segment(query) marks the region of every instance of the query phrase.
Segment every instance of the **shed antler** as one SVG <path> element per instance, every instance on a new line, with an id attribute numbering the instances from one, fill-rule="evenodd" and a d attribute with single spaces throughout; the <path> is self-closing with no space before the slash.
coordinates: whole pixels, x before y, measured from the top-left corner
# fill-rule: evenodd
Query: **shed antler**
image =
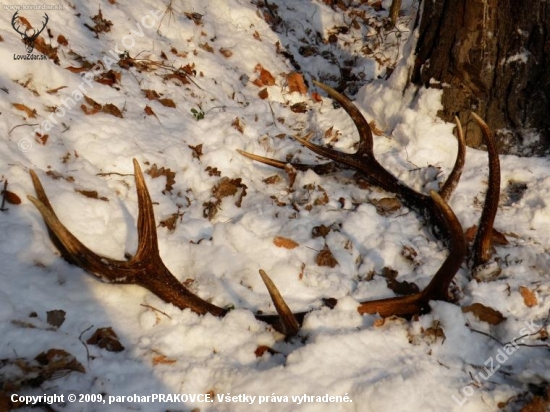
<path id="1" fill-rule="evenodd" d="M 360 134 L 359 150 L 353 154 L 346 154 L 315 145 L 303 139 L 295 138 L 301 143 L 313 151 L 334 161 L 323 165 L 293 164 L 297 168 L 303 170 L 311 168 L 322 174 L 341 168 L 351 168 L 361 173 L 367 181 L 397 195 L 407 205 L 421 214 L 440 229 L 436 234 L 448 236 L 450 253 L 425 289 L 413 295 L 363 302 L 357 307 L 360 313 L 378 313 L 383 316 L 411 316 L 427 309 L 430 300 L 447 300 L 449 286 L 465 259 L 467 249 L 461 225 L 446 201 L 450 196 L 460 177 L 464 161 L 465 147 L 460 124 L 457 120 L 459 148 L 457 160 L 449 177 L 439 192 L 431 191 L 429 195 L 419 193 L 408 187 L 380 165 L 374 157 L 372 132 L 367 122 L 356 107 L 344 96 L 329 87 L 316 82 L 316 84 L 337 100 L 352 118 Z M 209 313 L 216 316 L 223 316 L 229 311 L 205 301 L 184 287 L 168 270 L 160 257 L 152 203 L 138 162 L 134 159 L 134 167 L 139 209 L 138 222 L 138 251 L 129 261 L 119 261 L 97 255 L 83 244 L 65 228 L 56 215 L 36 174 L 30 171 L 37 197 L 28 196 L 29 200 L 38 208 L 46 224 L 50 237 L 65 259 L 106 282 L 124 284 L 136 284 L 146 288 L 163 300 L 183 309 L 188 308 L 199 314 Z M 485 220 L 478 231 L 474 245 L 480 263 L 488 259 L 492 226 L 498 205 L 499 179 L 498 157 L 489 129 L 481 119 L 474 116 L 482 128 L 487 143 L 490 166 L 490 183 L 482 216 Z M 257 319 L 264 321 L 288 336 L 295 335 L 307 312 L 292 313 L 268 275 L 261 269 L 260 274 L 268 290 L 278 314 L 274 315 L 255 315 Z M 244 156 L 283 169 L 286 163 L 240 151 Z"/>
<path id="2" fill-rule="evenodd" d="M 191 292 L 178 280 L 174 277 L 164 264 L 160 256 L 152 202 L 138 161 L 133 160 L 139 210 L 137 226 L 138 232 L 138 248 L 136 253 L 129 261 L 120 261 L 98 255 L 83 244 L 60 222 L 52 207 L 40 181 L 32 169 L 30 173 L 37 197 L 27 196 L 40 212 L 48 229 L 50 238 L 65 259 L 106 282 L 118 284 L 134 284 L 144 287 L 166 302 L 171 303 L 182 310 L 188 308 L 199 314 L 209 313 L 215 316 L 224 316 L 228 310 L 209 303 Z M 281 317 L 274 315 L 257 315 L 257 318 L 270 324 L 276 329 L 290 336 L 297 332 L 297 323 L 272 281 L 264 271 L 261 275 Z"/>
<path id="3" fill-rule="evenodd" d="M 426 309 L 430 300 L 446 300 L 448 296 L 448 289 L 452 280 L 466 258 L 467 250 L 462 228 L 458 220 L 446 202 L 450 197 L 460 178 L 465 159 L 465 143 L 459 119 L 455 118 L 457 124 L 458 152 L 456 161 L 452 171 L 446 181 L 437 192 L 432 191 L 429 195 L 417 192 L 402 182 L 382 166 L 374 156 L 373 134 L 367 121 L 350 100 L 327 85 L 314 81 L 314 84 L 321 88 L 339 103 L 352 119 L 359 133 L 358 150 L 354 153 L 344 153 L 316 145 L 305 139 L 293 136 L 297 141 L 317 154 L 333 161 L 322 165 L 290 164 L 300 171 L 310 169 L 323 173 L 341 168 L 353 169 L 358 172 L 370 183 L 396 195 L 406 205 L 424 217 L 438 229 L 435 233 L 449 242 L 449 255 L 426 288 L 421 292 L 408 296 L 363 302 L 358 309 L 360 313 L 378 313 L 383 316 L 397 315 L 402 316 L 411 316 Z M 483 220 L 474 242 L 475 254 L 474 265 L 486 262 L 490 254 L 490 236 L 498 205 L 499 183 L 500 179 L 498 157 L 488 126 L 477 116 L 473 116 L 482 129 L 488 149 L 490 166 L 490 184 L 481 219 Z M 239 150 L 241 154 L 249 158 L 274 167 L 284 168 L 287 163 L 259 156 Z"/>

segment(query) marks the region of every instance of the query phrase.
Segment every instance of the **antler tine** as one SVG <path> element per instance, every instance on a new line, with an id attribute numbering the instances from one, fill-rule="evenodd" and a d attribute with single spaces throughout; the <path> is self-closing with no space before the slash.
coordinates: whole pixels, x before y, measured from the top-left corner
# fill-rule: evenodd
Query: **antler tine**
<path id="1" fill-rule="evenodd" d="M 136 190 L 138 198 L 138 209 L 139 209 L 137 225 L 138 233 L 138 249 L 135 256 L 136 259 L 154 255 L 159 255 L 158 244 L 158 240 L 155 222 L 153 206 L 150 195 L 147 188 L 142 171 L 136 159 L 133 158 L 134 174 L 136 185 Z"/>
<path id="2" fill-rule="evenodd" d="M 294 336 L 298 333 L 300 326 L 296 318 L 287 305 L 279 291 L 268 275 L 264 270 L 260 269 L 259 273 L 268 291 L 273 302 L 282 324 L 282 332 L 288 337 Z"/>
<path id="3" fill-rule="evenodd" d="M 473 266 L 475 267 L 488 262 L 491 256 L 491 245 L 493 226 L 498 208 L 500 192 L 500 165 L 498 153 L 493 134 L 487 125 L 476 113 L 472 112 L 471 114 L 481 128 L 489 159 L 489 182 L 484 205 L 473 246 Z"/>
<path id="4" fill-rule="evenodd" d="M 284 170 L 286 165 L 289 164 L 298 170 L 302 171 L 313 170 L 316 174 L 322 175 L 332 173 L 338 169 L 339 165 L 333 161 L 325 163 L 312 165 L 299 163 L 290 163 L 281 161 L 274 159 L 261 156 L 257 155 L 238 149 L 236 149 L 238 153 L 252 160 L 280 169 Z"/>
<path id="5" fill-rule="evenodd" d="M 380 316 L 385 317 L 394 315 L 406 317 L 423 312 L 428 306 L 430 300 L 446 300 L 448 297 L 448 289 L 452 280 L 460 268 L 466 256 L 467 250 L 466 243 L 461 225 L 453 211 L 441 196 L 436 191 L 431 191 L 430 195 L 442 216 L 450 234 L 450 241 L 449 254 L 426 288 L 422 291 L 409 296 L 390 298 L 379 300 L 362 302 L 358 309 L 359 313 L 364 314 L 380 314 Z"/>
<path id="6" fill-rule="evenodd" d="M 359 110 L 347 97 L 328 86 L 313 79 L 314 84 L 323 90 L 340 104 L 352 119 L 359 133 L 360 139 L 358 149 L 356 153 L 359 156 L 364 156 L 373 157 L 373 135 L 369 124 Z"/>
<path id="7" fill-rule="evenodd" d="M 122 284 L 136 284 L 146 288 L 164 300 L 182 309 L 189 308 L 200 314 L 210 313 L 216 316 L 223 316 L 227 311 L 201 299 L 183 286 L 170 272 L 165 266 L 160 257 L 158 250 L 156 231 L 152 205 L 139 165 L 134 161 L 136 181 L 140 209 L 138 220 L 139 241 L 138 252 L 130 261 L 119 261 L 98 255 L 84 245 L 59 221 L 35 172 L 31 170 L 30 173 L 38 198 L 27 196 L 40 212 L 48 228 L 52 240 L 65 259 L 106 282 Z"/>
<path id="8" fill-rule="evenodd" d="M 52 207 L 40 181 L 34 171 L 30 170 L 32 180 L 38 199 L 31 196 L 27 196 L 30 201 L 34 204 L 41 214 L 48 229 L 49 235 L 52 241 L 66 260 L 82 268 L 101 278 L 105 277 L 111 281 L 115 281 L 116 277 L 112 269 L 127 270 L 127 265 L 120 266 L 119 263 L 127 263 L 101 257 L 93 252 L 79 241 L 59 220 Z"/>
<path id="9" fill-rule="evenodd" d="M 58 219 L 39 179 L 34 171 L 29 170 L 37 196 L 28 196 L 29 199 L 41 213 L 52 241 L 65 259 L 106 282 L 122 284 L 134 284 L 144 287 L 166 302 L 172 304 L 181 309 L 188 308 L 199 314 L 209 313 L 215 316 L 224 316 L 228 311 L 204 300 L 187 289 L 178 279 L 173 276 L 160 257 L 153 206 L 139 163 L 134 158 L 133 160 L 139 211 L 138 216 L 138 251 L 129 261 L 120 261 L 97 255 L 78 240 Z M 261 271 L 262 278 L 267 287 L 279 315 L 256 315 L 257 319 L 266 322 L 285 335 L 292 336 L 296 334 L 306 313 L 300 313 L 293 315 L 274 284 L 265 272 Z"/>
<path id="10" fill-rule="evenodd" d="M 444 198 L 434 191 L 430 191 L 430 195 L 443 217 L 450 236 L 449 254 L 426 288 L 424 289 L 423 293 L 432 300 L 446 300 L 448 297 L 448 289 L 454 277 L 460 268 L 466 257 L 467 253 L 467 244 L 464 235 L 463 229 L 457 217 Z"/>
<path id="11" fill-rule="evenodd" d="M 453 168 L 447 179 L 439 191 L 440 196 L 446 201 L 448 201 L 459 181 L 461 176 L 465 161 L 466 145 L 462 127 L 460 120 L 455 115 L 454 119 L 457 127 L 457 136 L 458 148 L 457 157 Z"/>

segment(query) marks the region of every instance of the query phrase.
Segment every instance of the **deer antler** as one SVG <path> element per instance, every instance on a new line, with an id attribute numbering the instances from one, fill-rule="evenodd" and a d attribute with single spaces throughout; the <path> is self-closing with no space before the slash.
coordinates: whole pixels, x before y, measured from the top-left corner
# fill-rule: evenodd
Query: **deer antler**
<path id="1" fill-rule="evenodd" d="M 363 302 L 357 307 L 360 313 L 378 313 L 383 316 L 411 316 L 428 309 L 429 300 L 445 300 L 452 280 L 465 259 L 467 249 L 461 225 L 446 201 L 450 196 L 459 179 L 464 162 L 465 149 L 461 126 L 457 119 L 459 148 L 457 160 L 449 177 L 438 193 L 432 190 L 429 196 L 412 190 L 381 166 L 374 157 L 372 135 L 369 125 L 356 107 L 344 96 L 327 86 L 314 82 L 337 100 L 352 118 L 359 132 L 360 138 L 359 148 L 355 154 L 347 154 L 327 149 L 300 138 L 295 139 L 315 152 L 334 161 L 318 166 L 298 164 L 293 166 L 301 170 L 310 168 L 324 173 L 341 168 L 350 168 L 361 172 L 368 181 L 388 191 L 393 192 L 412 208 L 423 214 L 441 229 L 440 234 L 449 234 L 450 253 L 425 289 L 413 295 Z M 126 284 L 136 284 L 146 288 L 162 299 L 182 309 L 188 308 L 200 314 L 209 313 L 216 316 L 224 316 L 228 311 L 202 299 L 183 286 L 169 271 L 160 258 L 152 203 L 138 162 L 133 159 L 139 208 L 138 223 L 138 249 L 135 256 L 128 261 L 119 261 L 97 255 L 85 246 L 63 226 L 56 215 L 35 172 L 30 172 L 38 199 L 28 195 L 29 200 L 38 208 L 46 224 L 50 237 L 65 259 L 106 282 Z M 499 162 L 489 129 L 479 117 L 474 116 L 482 128 L 489 149 L 490 171 L 490 183 L 482 218 L 488 220 L 479 228 L 474 245 L 480 249 L 480 256 L 488 256 L 489 239 L 498 203 Z M 289 337 L 296 334 L 307 312 L 292 313 L 268 275 L 261 269 L 260 274 L 271 296 L 278 315 L 255 315 L 257 319 L 264 321 Z M 239 151 L 247 157 L 275 167 L 284 168 L 285 163 Z"/>
<path id="2" fill-rule="evenodd" d="M 362 302 L 358 310 L 362 313 L 379 313 L 383 316 L 395 315 L 410 316 L 424 310 L 430 300 L 447 300 L 448 289 L 452 280 L 464 261 L 467 253 L 466 243 L 460 223 L 446 202 L 450 197 L 460 178 L 465 160 L 465 142 L 460 122 L 456 117 L 458 144 L 458 154 L 453 170 L 438 192 L 432 191 L 429 196 L 413 190 L 380 165 L 374 156 L 372 131 L 367 121 L 353 103 L 343 95 L 328 86 L 314 80 L 313 83 L 325 91 L 340 104 L 352 119 L 359 133 L 359 142 L 357 152 L 348 154 L 316 145 L 305 139 L 293 136 L 301 144 L 316 153 L 333 161 L 322 165 L 290 164 L 299 170 L 311 170 L 325 172 L 330 169 L 345 168 L 356 170 L 370 183 L 396 195 L 408 206 L 431 222 L 439 229 L 436 234 L 448 236 L 450 253 L 427 287 L 421 292 L 409 296 Z M 488 260 L 490 253 L 490 237 L 498 203 L 498 183 L 500 179 L 498 157 L 489 128 L 479 117 L 474 115 L 474 119 L 478 122 L 484 133 L 489 150 L 490 168 L 490 186 L 481 218 L 482 222 L 474 243 L 474 248 L 479 256 L 483 256 Z M 253 160 L 279 168 L 284 168 L 286 163 L 238 150 L 243 155 Z"/>
<path id="3" fill-rule="evenodd" d="M 209 303 L 191 292 L 177 280 L 165 266 L 159 254 L 157 234 L 152 203 L 139 163 L 133 160 L 139 210 L 137 226 L 138 232 L 138 248 L 136 254 L 128 261 L 119 261 L 98 255 L 81 243 L 59 220 L 52 207 L 40 181 L 34 171 L 29 171 L 38 199 L 28 195 L 28 198 L 40 212 L 48 229 L 50 238 L 61 254 L 69 262 L 80 267 L 105 282 L 119 284 L 134 284 L 144 287 L 166 302 L 171 303 L 182 310 L 188 308 L 199 314 L 209 313 L 215 316 L 224 316 L 228 310 Z M 270 324 L 276 329 L 290 336 L 298 331 L 298 322 L 291 312 L 268 275 L 262 270 L 261 275 L 274 302 L 275 307 L 280 316 L 266 315 L 256 315 L 258 319 Z M 303 314 L 298 314 L 298 319 L 303 319 Z"/>

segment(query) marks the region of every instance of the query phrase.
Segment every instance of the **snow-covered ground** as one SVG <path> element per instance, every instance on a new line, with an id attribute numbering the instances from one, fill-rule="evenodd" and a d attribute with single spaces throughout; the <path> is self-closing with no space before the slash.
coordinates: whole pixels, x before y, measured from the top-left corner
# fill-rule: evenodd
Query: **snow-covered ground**
<path id="1" fill-rule="evenodd" d="M 17 3 L 9 0 L 0 13 L 0 178 L 8 183 L 8 207 L 0 215 L 0 411 L 12 395 L 64 395 L 64 401 L 50 406 L 57 411 L 296 411 L 469 411 L 518 410 L 536 395 L 544 397 L 550 373 L 545 321 L 550 307 L 548 280 L 550 233 L 549 160 L 502 156 L 502 193 L 495 228 L 505 234 L 510 244 L 497 247 L 489 273 L 475 280 L 465 264 L 455 279 L 456 303 L 432 302 L 432 312 L 409 321 L 358 315 L 357 301 L 393 296 L 384 274 L 396 270 L 398 279 L 424 287 L 448 253 L 414 212 L 402 208 L 383 217 L 372 202 L 389 194 L 357 182 L 349 172 L 320 176 L 311 171 L 299 172 L 291 188 L 286 173 L 242 158 L 237 149 L 283 160 L 314 162 L 318 159 L 288 136 L 315 133 L 316 142 L 351 152 L 358 136 L 348 115 L 312 85 L 311 78 L 346 88 L 368 120 L 384 133 L 374 139 L 379 162 L 420 192 L 435 188 L 451 170 L 456 153 L 455 127 L 436 118 L 441 96 L 437 90 L 404 90 L 414 41 L 411 30 L 418 4 L 405 0 L 397 29 L 383 28 L 390 1 L 348 5 L 344 1 L 225 0 L 57 2 L 63 10 L 19 11 L 37 29 L 46 11 L 49 20 L 37 48 L 51 47 L 46 61 L 20 60 L 26 52 L 20 37 L 10 26 Z M 135 252 L 137 204 L 132 164 L 135 157 L 143 168 L 154 205 L 161 257 L 173 273 L 203 299 L 235 309 L 222 319 L 178 310 L 140 287 L 105 284 L 63 261 L 51 243 L 40 215 L 25 196 L 34 193 L 28 169 L 37 172 L 61 221 L 96 253 L 118 259 Z M 468 149 L 464 174 L 450 203 L 465 229 L 477 224 L 487 183 L 487 153 Z M 293 311 L 311 310 L 298 337 L 290 341 L 253 317 L 252 310 L 275 311 L 257 271 L 262 268 L 271 276 Z M 111 351 L 87 342 L 98 328 L 112 327 L 125 350 Z M 501 313 L 504 318 L 492 325 L 461 309 L 478 302 Z M 121 397 L 183 394 L 185 402 L 146 401 Z M 338 263 L 333 267 L 319 265 L 318 253 L 327 246 Z M 289 74 L 300 71 L 311 88 L 301 94 Z M 221 197 L 214 189 L 223 181 L 232 183 L 237 194 Z M 339 300 L 335 309 L 319 308 L 328 296 Z M 321 224 L 331 228 L 327 235 L 314 237 L 312 231 Z M 295 241 L 295 248 L 280 247 L 277 236 Z M 55 348 L 53 359 L 35 356 Z M 64 323 L 53 318 L 64 311 Z"/>

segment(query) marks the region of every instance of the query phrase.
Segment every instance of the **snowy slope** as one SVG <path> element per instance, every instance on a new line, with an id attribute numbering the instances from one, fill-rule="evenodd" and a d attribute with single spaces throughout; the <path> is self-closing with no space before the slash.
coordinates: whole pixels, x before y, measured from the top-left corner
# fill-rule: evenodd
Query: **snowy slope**
<path id="1" fill-rule="evenodd" d="M 371 201 L 389 196 L 375 188 L 357 184 L 350 172 L 320 176 L 311 171 L 299 173 L 291 189 L 286 173 L 245 159 L 235 149 L 280 159 L 315 163 L 316 157 L 287 136 L 315 132 L 315 141 L 351 152 L 358 137 L 350 118 L 327 97 L 291 92 L 287 75 L 300 70 L 309 85 L 314 78 L 337 87 L 344 72 L 357 106 L 385 135 L 376 137 L 375 148 L 380 163 L 420 192 L 435 188 L 451 170 L 457 152 L 453 126 L 436 118 L 441 98 L 437 90 L 404 90 L 415 38 L 409 38 L 417 3 L 404 2 L 398 31 L 380 29 L 391 1 L 339 8 L 342 2 L 272 0 L 268 2 L 225 0 L 60 2 L 64 10 L 48 10 L 47 30 L 41 35 L 52 48 L 47 61 L 13 60 L 26 52 L 19 36 L 10 26 L 15 8 L 4 7 L 0 15 L 0 129 L 0 177 L 23 202 L 0 214 L 0 390 L 23 395 L 65 395 L 53 410 L 80 411 L 295 411 L 466 411 L 517 410 L 546 387 L 549 363 L 545 320 L 550 307 L 548 279 L 550 232 L 548 160 L 502 156 L 502 193 L 496 228 L 507 236 L 509 245 L 497 247 L 492 268 L 501 271 L 486 281 L 474 280 L 465 264 L 456 278 L 457 303 L 433 302 L 431 313 L 410 321 L 358 315 L 357 301 L 393 296 L 383 275 L 384 267 L 396 270 L 399 278 L 425 287 L 448 253 L 413 212 L 403 208 L 387 216 L 380 215 Z M 144 171 L 156 212 L 161 257 L 173 274 L 203 298 L 219 306 L 237 308 L 223 319 L 181 311 L 139 287 L 104 284 L 63 260 L 49 240 L 42 217 L 25 196 L 34 193 L 28 170 L 36 170 L 61 221 L 96 253 L 118 259 L 135 252 L 137 205 L 131 158 L 136 158 Z M 320 308 L 324 297 L 338 298 L 337 308 L 313 310 L 306 319 L 299 337 L 289 342 L 253 316 L 251 311 L 274 312 L 267 292 L 257 272 L 260 268 L 268 272 L 294 312 Z M 466 230 L 478 222 L 488 171 L 486 153 L 468 149 L 466 167 L 450 204 Z M 54 347 L 73 355 L 86 372 L 58 373 L 31 385 L 28 374 L 44 376 L 44 369 L 21 370 L 39 354 Z M 208 395 L 215 402 L 123 402 L 122 396 L 150 396 L 154 394 Z M 125 349 L 114 353 L 87 342 L 97 328 L 112 327 Z M 502 313 L 506 320 L 493 326 L 460 308 L 479 302 Z M 241 179 L 247 194 L 240 185 L 235 195 L 217 199 L 212 190 L 224 179 Z M 339 264 L 334 267 L 317 265 L 316 256 L 327 245 Z M 100 402 L 70 403 L 68 394 L 101 394 Z M 58 327 L 47 321 L 47 311 L 64 310 L 66 320 Z M 273 240 L 278 236 L 294 240 L 299 246 L 292 249 L 277 247 Z M 37 28 L 44 11 L 20 11 Z M 333 229 L 324 237 L 312 237 L 312 229 L 322 224 Z M 260 67 L 274 77 L 274 85 L 256 86 L 266 78 Z M 505 343 L 519 337 L 518 346 L 508 346 L 509 356 L 503 357 Z M 418 253 L 413 260 L 401 256 L 405 247 Z M 90 71 L 99 60 L 102 64 L 94 81 Z M 326 394 L 349 402 L 322 402 Z M 292 105 L 304 102 L 307 110 L 295 113 Z M 489 377 L 486 369 L 492 361 L 495 372 Z"/>

